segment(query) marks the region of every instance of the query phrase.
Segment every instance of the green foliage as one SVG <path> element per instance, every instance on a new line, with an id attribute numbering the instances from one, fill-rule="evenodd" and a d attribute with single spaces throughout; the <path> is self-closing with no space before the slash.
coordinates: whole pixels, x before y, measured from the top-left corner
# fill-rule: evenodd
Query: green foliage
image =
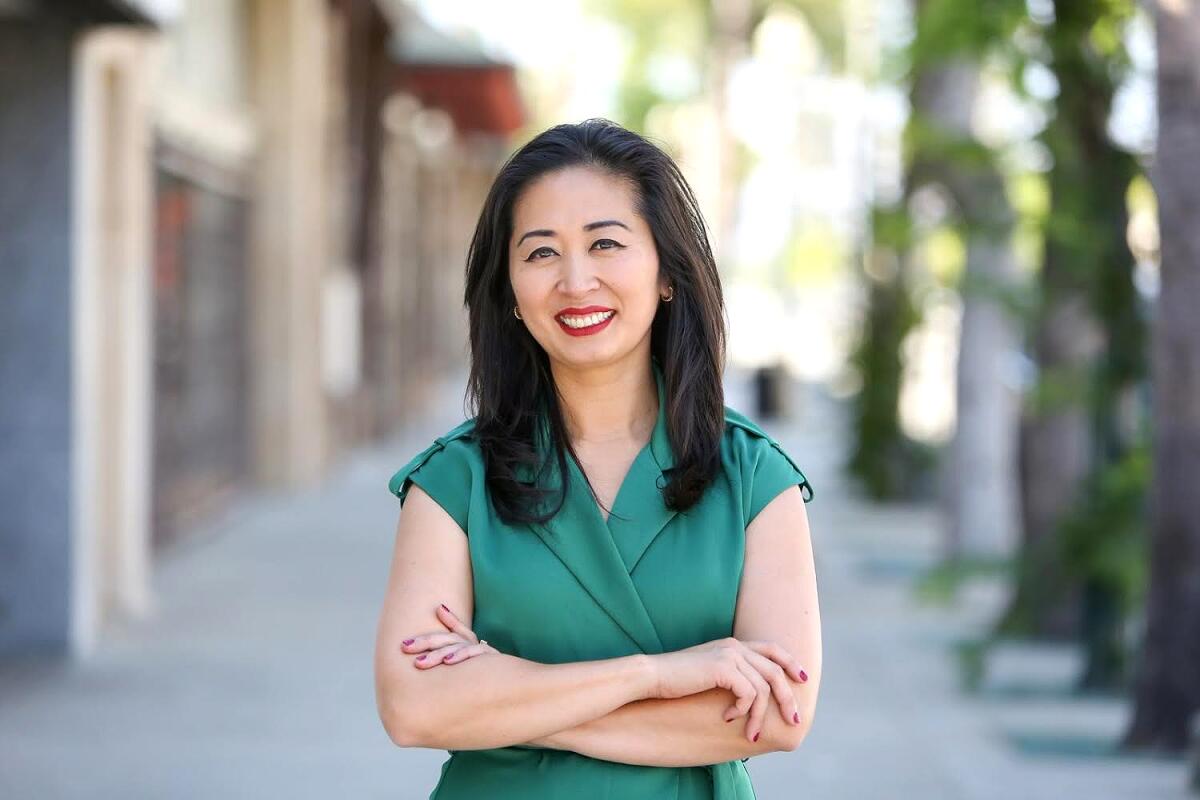
<path id="1" fill-rule="evenodd" d="M 871 289 L 871 312 L 865 322 L 860 341 L 851 358 L 851 364 L 863 378 L 862 387 L 853 403 L 854 424 L 857 435 L 847 469 L 862 482 L 870 496 L 877 500 L 898 497 L 903 473 L 900 463 L 906 438 L 900 428 L 896 409 L 901 377 L 901 365 L 898 349 L 892 346 L 893 337 L 912 327 L 911 319 L 914 315 L 908 301 L 896 287 L 873 285 Z"/>
<path id="2" fill-rule="evenodd" d="M 927 481 L 936 463 L 936 452 L 909 439 L 900 428 L 897 406 L 903 372 L 899 344 L 919 322 L 919 312 L 914 304 L 902 258 L 912 235 L 910 221 L 903 209 L 874 209 L 873 216 L 876 246 L 866 257 L 864 271 L 869 286 L 867 311 L 850 362 L 862 380 L 861 389 L 852 402 L 855 439 L 846 469 L 862 483 L 869 496 L 879 500 L 915 495 Z"/>
<path id="3" fill-rule="evenodd" d="M 955 653 L 957 657 L 959 672 L 963 690 L 969 692 L 976 692 L 981 686 L 986 675 L 986 663 L 989 650 L 994 642 L 986 637 L 978 639 L 969 639 L 958 642 L 955 646 Z"/>
<path id="4" fill-rule="evenodd" d="M 924 238 L 920 246 L 920 257 L 929 272 L 941 286 L 948 288 L 956 288 L 964 278 L 967 255 L 967 243 L 962 225 L 944 224 L 929 232 Z"/>
<path id="5" fill-rule="evenodd" d="M 1049 215 L 1051 206 L 1049 183 L 1045 174 L 1034 172 L 1024 172 L 1009 176 L 1006 181 L 1006 197 L 1017 218 L 1013 233 L 1013 244 L 1018 264 L 1025 273 L 1033 274 L 1041 270 L 1045 247 L 1044 224 Z M 1026 299 L 1026 322 L 1032 322 L 1037 300 L 1036 294 Z"/>
<path id="6" fill-rule="evenodd" d="M 1024 638 L 1032 636 L 1038 631 L 1040 618 L 1050 609 L 1055 608 L 1068 597 L 1070 587 L 1057 573 L 1059 542 L 1054 536 L 1046 536 L 1023 548 L 1016 559 L 1013 573 L 1015 584 L 1018 588 L 1010 602 L 1010 606 L 995 623 L 991 634 L 993 638 Z"/>
<path id="7" fill-rule="evenodd" d="M 1030 412 L 1040 416 L 1047 416 L 1088 405 L 1093 391 L 1092 373 L 1090 368 L 1059 364 L 1051 366 L 1043 366 L 1037 382 L 1029 394 L 1027 399 Z"/>
<path id="8" fill-rule="evenodd" d="M 905 208 L 898 207 L 877 207 L 872 210 L 871 228 L 873 232 L 876 245 L 894 252 L 902 252 L 912 245 L 913 235 L 911 220 Z"/>
<path id="9" fill-rule="evenodd" d="M 1135 610 L 1144 598 L 1147 577 L 1148 549 L 1146 498 L 1151 472 L 1152 455 L 1148 443 L 1143 442 L 1100 472 L 1089 482 L 1084 499 L 1062 523 L 1060 543 L 1064 564 L 1071 575 L 1094 583 L 1112 592 L 1120 600 L 1120 609 L 1124 614 Z"/>
<path id="10" fill-rule="evenodd" d="M 637 81 L 624 81 L 617 92 L 617 101 L 616 122 L 634 130 L 645 131 L 647 118 L 651 110 L 663 103 L 665 99 L 648 85 Z M 628 69 L 636 69 L 631 65 Z"/>
<path id="11" fill-rule="evenodd" d="M 977 688 L 984 672 L 988 649 L 1003 638 L 1028 635 L 1035 628 L 1034 616 L 1060 599 L 1067 583 L 1038 572 L 1045 563 L 1063 563 L 1066 576 L 1084 587 L 1084 641 L 1088 654 L 1088 666 L 1080 687 L 1086 690 L 1110 690 L 1128 681 L 1131 656 L 1122 632 L 1144 604 L 1148 578 L 1148 535 L 1146 501 L 1152 473 L 1152 454 L 1147 434 L 1136 446 L 1089 481 L 1082 499 L 1060 526 L 1060 536 L 1041 539 L 1040 548 L 1022 553 L 1019 561 L 985 560 L 943 563 L 928 571 L 915 586 L 918 595 L 923 601 L 949 605 L 963 584 L 975 578 L 1028 572 L 1025 584 L 1033 589 L 1020 597 L 996 629 L 981 638 L 960 643 L 957 651 L 961 675 L 967 689 Z"/>
<path id="12" fill-rule="evenodd" d="M 973 580 L 1004 578 L 1010 577 L 1015 567 L 1011 559 L 1003 558 L 962 558 L 944 560 L 926 571 L 916 582 L 914 590 L 918 600 L 928 604 L 940 606 L 950 606 L 956 601 L 963 586 Z"/>
<path id="13" fill-rule="evenodd" d="M 903 135 L 902 149 L 905 166 L 906 201 L 896 208 L 873 210 L 875 246 L 864 270 L 871 280 L 861 335 L 850 362 L 861 378 L 862 389 L 854 401 L 854 444 L 847 468 L 877 500 L 909 494 L 926 479 L 937 453 L 906 438 L 899 425 L 899 396 L 904 370 L 899 348 L 919 320 L 920 293 L 936 282 L 952 286 L 959 283 L 969 251 L 964 242 L 983 236 L 1009 237 L 1011 230 L 1002 195 L 980 208 L 956 208 L 957 215 L 932 231 L 915 231 L 906 207 L 909 196 L 922 185 L 939 182 L 953 193 L 964 176 L 992 175 L 999 171 L 995 152 L 972 136 L 945 128 L 922 107 L 921 78 L 926 71 L 948 66 L 974 63 L 1006 41 L 1024 15 L 1024 0 L 998 0 L 977 4 L 948 0 L 922 0 L 917 6 L 915 36 L 900 58 L 893 59 L 884 71 L 904 68 L 912 90 L 913 107 Z M 931 273 L 932 281 L 921 281 L 907 272 L 919 261 Z M 889 265 L 894 275 L 881 274 L 880 265 Z"/>
<path id="14" fill-rule="evenodd" d="M 1015 29 L 1025 18 L 1025 0 L 983 0 L 979 2 L 963 2 L 959 0 L 921 0 L 918 5 L 916 36 L 911 52 L 911 68 L 915 71 L 944 63 L 957 58 L 975 61 L 983 54 L 1009 41 Z"/>
<path id="15" fill-rule="evenodd" d="M 1060 490 L 1082 498 L 1055 530 L 1033 538 L 1039 543 L 1021 554 L 1019 591 L 999 630 L 1017 634 L 1036 629 L 1036 621 L 1056 609 L 1069 590 L 1083 598 L 1083 638 L 1089 661 L 1084 683 L 1093 687 L 1116 686 L 1124 671 L 1121 630 L 1145 580 L 1143 538 L 1146 452 L 1129 434 L 1121 421 L 1123 401 L 1144 378 L 1147 359 L 1143 316 L 1132 280 L 1133 259 L 1126 239 L 1128 197 L 1136 196 L 1134 185 L 1140 169 L 1134 158 L 1108 139 L 1107 126 L 1116 89 L 1130 67 L 1122 37 L 1135 8 L 1132 0 L 1101 0 L 1093 3 L 1055 2 L 1053 20 L 1026 29 L 1037 34 L 1038 46 L 1025 46 L 1024 57 L 1041 61 L 1057 80 L 1058 94 L 1047 103 L 1048 124 L 1038 136 L 1053 161 L 1046 177 L 1026 176 L 1009 184 L 1019 216 L 1018 235 L 1030 246 L 1040 237 L 1042 252 L 1027 257 L 1038 270 L 1038 293 L 1031 327 L 1043 335 L 1065 316 L 1084 317 L 1083 332 L 1091 325 L 1097 329 L 1098 349 L 1092 360 L 1051 361 L 1062 354 L 1040 351 L 1039 381 L 1029 398 L 1028 410 L 1037 417 L 1083 408 L 1091 424 L 1093 460 L 1083 486 L 1063 486 Z"/>
<path id="16" fill-rule="evenodd" d="M 1057 535 L 1042 538 L 1036 545 L 1023 551 L 1016 566 L 1023 590 L 995 629 L 994 636 L 1026 636 L 1036 629 L 1037 616 L 1063 599 L 1069 586 L 1083 586 L 1083 635 L 1088 654 L 1088 667 L 1082 683 L 1086 689 L 1111 689 L 1126 681 L 1129 656 L 1122 632 L 1144 603 L 1148 577 L 1148 550 L 1147 495 L 1151 479 L 1152 457 L 1148 432 L 1143 431 L 1137 444 L 1122 457 L 1095 473 L 1088 481 L 1078 502 L 1060 523 Z M 1046 573 L 1046 564 L 1061 564 L 1061 574 Z"/>
<path id="17" fill-rule="evenodd" d="M 965 298 L 969 296 L 986 297 L 996 304 L 1023 327 L 1032 318 L 1036 308 L 1037 295 L 1035 286 L 994 279 L 976 272 L 964 274 L 957 287 L 961 296 Z"/>
<path id="18" fill-rule="evenodd" d="M 911 114 L 903 134 L 903 149 L 907 162 L 915 164 L 925 160 L 934 160 L 940 165 L 962 172 L 997 172 L 995 152 L 971 136 L 965 136 L 945 129 L 919 110 L 914 110 Z"/>
<path id="19" fill-rule="evenodd" d="M 904 51 L 884 63 L 913 88 L 913 110 L 902 141 L 908 194 L 923 183 L 940 184 L 958 203 L 949 219 L 935 221 L 932 231 L 916 229 L 902 207 L 874 213 L 876 243 L 895 275 L 870 270 L 869 311 L 853 362 L 864 382 L 855 417 L 858 440 L 850 466 L 876 497 L 895 491 L 904 439 L 895 420 L 901 372 L 896 347 L 917 319 L 916 278 L 907 272 L 919 247 L 922 263 L 947 286 L 996 297 L 1032 330 L 1046 331 L 1050 317 L 1072 307 L 1097 323 L 1100 354 L 1090 363 L 1052 362 L 1062 354 L 1039 350 L 1039 381 L 1030 398 L 1030 412 L 1039 415 L 1084 408 L 1091 423 L 1095 458 L 1079 504 L 1054 534 L 1041 537 L 1009 567 L 1022 590 L 994 636 L 1034 630 L 1037 617 L 1057 608 L 1068 588 L 1082 588 L 1090 681 L 1101 686 L 1122 672 L 1120 629 L 1140 599 L 1145 583 L 1145 498 L 1149 452 L 1120 423 L 1123 398 L 1144 381 L 1147 360 L 1144 315 L 1130 277 L 1133 261 L 1126 241 L 1127 197 L 1138 197 L 1139 164 L 1108 139 L 1107 126 L 1116 89 L 1131 68 L 1123 36 L 1136 7 L 1133 0 L 1054 1 L 1053 14 L 1033 19 L 1025 0 L 966 3 L 955 0 L 917 0 L 915 35 Z M 1001 155 L 969 133 L 945 129 L 922 104 L 939 84 L 931 69 L 976 67 L 1009 76 L 1013 90 L 1027 98 L 1025 75 L 1038 65 L 1054 74 L 1059 91 L 1044 100 L 1047 124 L 1037 136 L 1052 162 L 1048 172 L 1006 176 L 999 197 L 966 208 L 956 182 L 1005 173 Z M 955 281 L 972 249 L 962 245 L 990 235 L 1012 243 L 1022 264 L 1039 279 L 1032 289 L 1012 289 L 977 279 L 969 268 Z M 925 597 L 948 599 L 979 565 L 948 564 L 931 572 L 917 588 Z M 965 674 L 978 673 L 989 639 L 963 647 Z"/>

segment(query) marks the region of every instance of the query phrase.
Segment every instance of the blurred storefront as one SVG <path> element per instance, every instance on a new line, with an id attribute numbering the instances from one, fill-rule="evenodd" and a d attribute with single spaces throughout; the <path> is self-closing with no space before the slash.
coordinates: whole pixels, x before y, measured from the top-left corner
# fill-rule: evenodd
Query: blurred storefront
<path id="1" fill-rule="evenodd" d="M 426 394 L 433 384 L 406 379 L 413 374 L 438 374 L 466 362 L 466 318 L 462 304 L 465 255 L 483 199 L 500 164 L 508 156 L 510 137 L 525 124 L 525 110 L 518 92 L 514 66 L 494 60 L 476 47 L 435 30 L 402 2 L 384 0 L 392 31 L 387 46 L 386 101 L 382 108 L 381 214 L 378 219 L 375 259 L 364 262 L 364 370 L 369 387 L 374 432 L 384 430 L 418 413 L 433 399 Z"/>
<path id="2" fill-rule="evenodd" d="M 150 578 L 156 553 L 192 536 L 235 496 L 261 487 L 296 488 L 319 481 L 341 454 L 422 413 L 426 380 L 465 366 L 462 271 L 475 213 L 523 115 L 510 66 L 488 62 L 494 104 L 481 120 L 460 114 L 473 100 L 457 91 L 423 92 L 411 81 L 413 48 L 458 53 L 466 71 L 482 80 L 481 57 L 424 24 L 400 3 L 368 0 L 219 0 L 128 3 L 0 2 L 0 176 L 5 231 L 0 240 L 4 313 L 0 315 L 0 461 L 6 505 L 0 539 L 0 654 L 45 650 L 87 654 L 113 617 L 153 613 Z"/>

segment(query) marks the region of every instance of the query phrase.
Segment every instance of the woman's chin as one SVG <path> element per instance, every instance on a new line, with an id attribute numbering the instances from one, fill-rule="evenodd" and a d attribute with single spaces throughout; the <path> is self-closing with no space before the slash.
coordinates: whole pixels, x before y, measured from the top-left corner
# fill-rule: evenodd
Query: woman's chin
<path id="1" fill-rule="evenodd" d="M 578 345 L 559 348 L 552 359 L 562 366 L 572 370 L 584 370 L 607 367 L 624 361 L 633 355 L 636 348 L 627 348 L 623 349 L 612 344 L 605 344 L 597 343 L 593 345 Z"/>

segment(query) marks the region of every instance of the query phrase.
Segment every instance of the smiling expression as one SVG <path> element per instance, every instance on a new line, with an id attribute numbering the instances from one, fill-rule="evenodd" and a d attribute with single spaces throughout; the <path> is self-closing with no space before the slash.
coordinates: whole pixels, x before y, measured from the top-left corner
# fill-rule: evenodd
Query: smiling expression
<path id="1" fill-rule="evenodd" d="M 659 263 L 652 231 L 636 211 L 634 187 L 628 180 L 588 167 L 575 166 L 547 173 L 529 184 L 516 199 L 513 210 L 513 232 L 509 247 L 509 275 L 516 301 L 526 327 L 552 360 L 575 368 L 615 362 L 644 347 L 648 358 L 650 329 L 661 295 L 666 292 L 666 281 L 659 278 Z"/>

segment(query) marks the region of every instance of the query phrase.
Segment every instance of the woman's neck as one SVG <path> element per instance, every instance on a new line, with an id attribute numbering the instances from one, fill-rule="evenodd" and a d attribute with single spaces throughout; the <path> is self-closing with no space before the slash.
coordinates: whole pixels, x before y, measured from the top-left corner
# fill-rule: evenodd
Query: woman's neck
<path id="1" fill-rule="evenodd" d="M 560 397 L 565 424 L 573 444 L 582 445 L 624 442 L 643 442 L 649 439 L 657 419 L 658 403 L 656 380 L 649 361 L 639 359 L 598 368 L 575 370 L 551 363 L 551 369 Z"/>

